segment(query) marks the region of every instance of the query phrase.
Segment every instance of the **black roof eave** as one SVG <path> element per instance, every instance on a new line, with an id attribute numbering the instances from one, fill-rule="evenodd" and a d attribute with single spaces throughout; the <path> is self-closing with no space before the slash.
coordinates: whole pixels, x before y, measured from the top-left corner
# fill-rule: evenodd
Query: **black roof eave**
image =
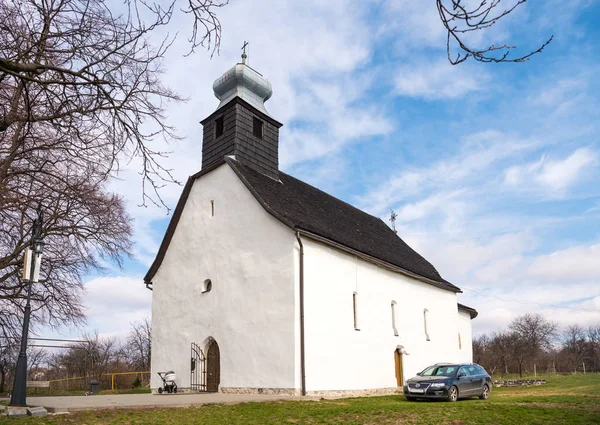
<path id="1" fill-rule="evenodd" d="M 478 311 L 473 308 L 472 308 L 460 303 L 457 303 L 458 309 L 459 311 L 468 312 L 472 320 L 478 316 Z"/>
<path id="2" fill-rule="evenodd" d="M 462 293 L 462 291 L 456 286 L 446 281 L 436 281 L 420 275 L 398 266 L 346 246 L 342 244 L 308 231 L 298 228 L 296 228 L 299 234 L 303 235 L 309 238 L 360 258 L 383 268 L 387 270 L 399 273 L 436 287 L 456 293 Z"/>

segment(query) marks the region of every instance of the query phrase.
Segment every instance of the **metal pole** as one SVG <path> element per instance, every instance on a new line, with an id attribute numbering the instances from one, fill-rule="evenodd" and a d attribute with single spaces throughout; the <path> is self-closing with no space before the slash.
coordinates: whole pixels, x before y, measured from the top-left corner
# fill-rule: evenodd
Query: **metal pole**
<path id="1" fill-rule="evenodd" d="M 24 315 L 23 326 L 20 350 L 17 363 L 14 383 L 11 397 L 10 406 L 15 406 L 26 407 L 26 392 L 27 370 L 27 342 L 31 308 L 31 290 L 32 284 L 31 280 L 28 280 L 27 299 Z M 32 274 L 35 266 L 35 259 L 36 255 L 33 255 L 31 266 Z"/>
<path id="2" fill-rule="evenodd" d="M 32 242 L 34 246 L 32 255 L 29 279 L 26 280 L 27 288 L 27 295 L 26 304 L 24 312 L 23 326 L 20 350 L 17 363 L 14 383 L 9 406 L 26 407 L 27 359 L 27 346 L 29 325 L 31 310 L 31 291 L 35 272 L 36 260 L 39 253 L 34 244 L 41 241 L 42 223 L 42 218 L 41 211 L 38 207 L 38 216 L 34 223 L 32 231 Z"/>

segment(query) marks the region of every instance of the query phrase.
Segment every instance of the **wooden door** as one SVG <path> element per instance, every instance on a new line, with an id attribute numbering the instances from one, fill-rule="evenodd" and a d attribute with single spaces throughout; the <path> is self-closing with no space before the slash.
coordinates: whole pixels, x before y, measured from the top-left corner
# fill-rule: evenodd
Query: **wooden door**
<path id="1" fill-rule="evenodd" d="M 399 350 L 395 350 L 394 352 L 395 362 L 395 369 L 397 384 L 398 388 L 403 386 L 403 370 L 402 359 L 402 355 Z"/>
<path id="2" fill-rule="evenodd" d="M 207 381 L 206 383 L 208 392 L 218 392 L 218 388 L 220 383 L 220 351 L 217 343 L 213 340 L 210 345 L 207 352 Z"/>

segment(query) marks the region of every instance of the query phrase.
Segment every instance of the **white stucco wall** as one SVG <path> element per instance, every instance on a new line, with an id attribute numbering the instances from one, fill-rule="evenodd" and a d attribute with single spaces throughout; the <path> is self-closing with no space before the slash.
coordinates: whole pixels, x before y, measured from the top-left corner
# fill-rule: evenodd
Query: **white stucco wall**
<path id="1" fill-rule="evenodd" d="M 297 388 L 296 381 L 297 358 L 295 325 L 297 318 L 294 283 L 294 234 L 265 211 L 237 177 L 228 165 L 224 165 L 195 181 L 175 233 L 161 267 L 153 279 L 152 327 L 152 388 L 160 387 L 161 381 L 155 372 L 171 369 L 176 371 L 178 386 L 184 388 L 190 385 L 190 342 L 202 343 L 210 335 L 218 342 L 221 358 L 221 387 L 278 388 Z M 205 279 L 212 279 L 212 291 L 201 294 L 201 285 Z M 210 200 L 215 203 L 215 216 L 210 216 Z"/>
<path id="2" fill-rule="evenodd" d="M 473 362 L 472 330 L 472 326 L 470 314 L 467 312 L 459 311 L 459 330 L 461 338 L 460 362 Z"/>
<path id="3" fill-rule="evenodd" d="M 403 345 L 408 355 L 403 356 L 404 379 L 408 379 L 427 366 L 439 362 L 456 362 L 466 358 L 458 347 L 458 331 L 462 324 L 463 342 L 471 341 L 465 330 L 466 323 L 460 321 L 455 293 L 435 287 L 397 273 L 391 272 L 347 254 L 332 249 L 307 238 L 303 238 L 305 250 L 305 315 L 306 337 L 306 379 L 308 391 L 353 390 L 396 387 L 394 352 L 398 345 Z M 358 313 L 359 331 L 354 329 L 353 316 L 353 292 L 358 292 Z M 396 326 L 400 336 L 394 336 L 391 308 L 392 299 L 397 303 Z M 423 311 L 428 308 L 428 327 L 430 341 L 426 340 L 423 321 Z"/>

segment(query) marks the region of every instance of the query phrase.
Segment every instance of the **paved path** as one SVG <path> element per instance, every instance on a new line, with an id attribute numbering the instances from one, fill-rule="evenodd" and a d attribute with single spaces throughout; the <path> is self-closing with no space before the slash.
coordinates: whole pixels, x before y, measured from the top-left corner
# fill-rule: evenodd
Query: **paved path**
<path id="1" fill-rule="evenodd" d="M 210 393 L 202 394 L 127 394 L 111 395 L 77 396 L 35 397 L 28 397 L 27 401 L 30 406 L 42 406 L 47 409 L 49 413 L 70 412 L 84 410 L 109 409 L 142 408 L 177 407 L 187 407 L 201 405 L 209 403 L 232 404 L 247 402 L 258 402 L 284 400 L 318 400 L 320 397 L 308 397 L 277 395 L 246 395 Z"/>

